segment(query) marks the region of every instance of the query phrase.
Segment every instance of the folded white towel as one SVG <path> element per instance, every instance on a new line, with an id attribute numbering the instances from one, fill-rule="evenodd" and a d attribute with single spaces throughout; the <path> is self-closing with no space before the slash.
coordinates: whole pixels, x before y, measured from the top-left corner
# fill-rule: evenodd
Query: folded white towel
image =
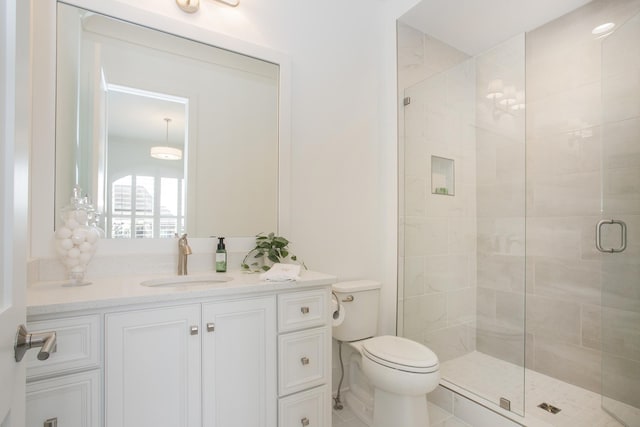
<path id="1" fill-rule="evenodd" d="M 268 271 L 260 275 L 260 279 L 266 281 L 296 281 L 300 279 L 299 274 L 302 266 L 295 264 L 291 264 L 275 263 Z"/>

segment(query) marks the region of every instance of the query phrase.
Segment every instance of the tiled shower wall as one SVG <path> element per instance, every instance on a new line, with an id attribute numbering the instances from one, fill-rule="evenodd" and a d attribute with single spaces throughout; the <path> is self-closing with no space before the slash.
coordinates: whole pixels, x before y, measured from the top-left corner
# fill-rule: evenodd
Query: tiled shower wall
<path id="1" fill-rule="evenodd" d="M 475 175 L 475 139 L 474 120 L 475 72 L 473 60 L 468 60 L 466 55 L 409 27 L 399 25 L 399 81 L 401 93 L 410 98 L 410 105 L 400 107 L 400 173 L 402 185 L 400 192 L 405 198 L 401 200 L 400 243 L 403 286 L 399 288 L 399 333 L 427 345 L 444 361 L 464 354 L 475 349 L 476 246 Z M 431 156 L 443 157 L 455 161 L 455 195 L 432 194 Z"/>
<path id="2" fill-rule="evenodd" d="M 640 351 L 637 344 L 640 333 L 640 171 L 640 83 L 638 77 L 640 32 L 631 22 L 608 39 L 594 39 L 590 30 L 605 21 L 624 22 L 640 8 L 639 0 L 596 0 L 572 13 L 528 33 L 512 39 L 475 58 L 476 100 L 475 137 L 449 139 L 451 152 L 463 146 L 469 150 L 456 165 L 456 179 L 462 167 L 466 172 L 477 169 L 475 177 L 464 176 L 462 186 L 477 185 L 475 194 L 461 192 L 452 198 L 430 194 L 427 155 L 443 146 L 437 135 L 446 135 L 451 103 L 446 98 L 446 80 L 466 67 L 470 77 L 473 67 L 459 64 L 465 57 L 439 43 L 437 52 L 448 52 L 449 63 L 424 54 L 427 43 L 438 43 L 408 27 L 399 29 L 399 86 L 413 96 L 411 107 L 421 104 L 419 125 L 402 129 L 410 109 L 400 107 L 401 183 L 400 217 L 401 285 L 399 292 L 399 333 L 428 344 L 444 361 L 475 349 L 529 368 L 611 397 L 640 399 Z M 628 224 L 629 246 L 623 258 L 611 258 L 594 250 L 594 229 L 604 207 L 604 214 L 621 216 Z M 497 78 L 521 91 L 526 79 L 526 113 L 503 114 L 485 95 L 490 80 Z M 435 121 L 433 105 L 442 107 Z M 430 76 L 433 83 L 414 84 Z M 523 307 L 526 277 L 526 314 Z M 604 361 L 605 383 L 600 380 Z M 475 250 L 469 241 L 477 238 Z M 475 164 L 462 163 L 474 158 Z M 522 334 L 526 318 L 526 335 Z"/>
<path id="3" fill-rule="evenodd" d="M 638 246 L 631 247 L 624 255 L 635 264 L 635 274 L 619 275 L 625 269 L 617 269 L 612 277 L 601 276 L 601 268 L 614 259 L 595 250 L 595 226 L 614 193 L 625 206 L 622 213 L 631 214 L 630 241 L 638 236 L 639 163 L 632 160 L 638 158 L 640 142 L 637 122 L 639 99 L 637 73 L 616 80 L 621 86 L 608 106 L 603 106 L 602 70 L 607 69 L 605 52 L 610 51 L 607 47 L 618 34 L 600 40 L 591 34 L 591 29 L 605 22 L 623 23 L 640 4 L 637 0 L 607 0 L 593 2 L 529 33 L 526 40 L 527 94 L 527 334 L 527 365 L 535 370 L 599 393 L 601 389 L 601 368 L 604 340 L 631 348 L 640 331 L 638 312 Z M 601 291 L 612 283 L 624 283 L 624 298 L 636 298 L 635 311 L 618 316 L 616 325 L 604 335 L 601 330 L 602 308 Z M 637 349 L 624 353 L 617 352 L 629 368 L 624 375 L 635 376 L 635 397 L 639 395 L 640 356 Z M 611 132 L 618 133 L 618 160 L 626 154 L 626 160 L 613 172 L 611 163 L 616 159 L 606 155 L 612 148 Z M 638 34 L 620 47 L 626 55 L 638 55 Z M 624 104 L 632 107 L 619 117 L 608 117 Z M 636 140 L 620 143 L 634 133 Z M 603 123 L 603 114 L 612 123 Z"/>
<path id="4" fill-rule="evenodd" d="M 525 112 L 521 104 L 524 99 L 512 104 L 500 103 L 501 99 L 487 99 L 487 90 L 492 82 L 501 81 L 505 92 L 509 87 L 514 94 L 524 95 L 525 85 L 525 35 L 519 35 L 476 57 L 477 81 L 476 112 L 477 158 L 477 266 L 477 350 L 524 367 L 525 259 Z"/>

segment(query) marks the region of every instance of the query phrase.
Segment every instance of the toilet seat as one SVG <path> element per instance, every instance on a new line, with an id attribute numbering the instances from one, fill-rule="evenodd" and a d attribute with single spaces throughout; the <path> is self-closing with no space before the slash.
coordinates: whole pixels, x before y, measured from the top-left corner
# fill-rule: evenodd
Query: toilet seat
<path id="1" fill-rule="evenodd" d="M 412 373 L 421 373 L 425 374 L 435 372 L 439 370 L 439 364 L 437 356 L 430 349 L 423 345 L 414 341 L 402 337 L 392 336 L 380 336 L 365 340 L 362 344 L 362 354 L 366 357 L 374 362 L 389 368 Z"/>

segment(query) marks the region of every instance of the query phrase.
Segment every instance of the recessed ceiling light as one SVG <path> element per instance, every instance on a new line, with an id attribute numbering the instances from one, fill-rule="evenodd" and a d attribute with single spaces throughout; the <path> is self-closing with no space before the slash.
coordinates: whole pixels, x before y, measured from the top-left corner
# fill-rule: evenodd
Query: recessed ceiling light
<path id="1" fill-rule="evenodd" d="M 609 32 L 615 27 L 614 23 L 608 22 L 610 23 L 605 23 L 597 26 L 592 30 L 592 34 L 595 35 L 600 35 Z"/>

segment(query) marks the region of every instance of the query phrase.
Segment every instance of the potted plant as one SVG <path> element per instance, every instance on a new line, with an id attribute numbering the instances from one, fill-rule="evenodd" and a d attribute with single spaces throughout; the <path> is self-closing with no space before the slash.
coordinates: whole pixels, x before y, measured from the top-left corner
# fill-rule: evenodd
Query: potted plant
<path id="1" fill-rule="evenodd" d="M 287 258 L 302 265 L 306 269 L 304 262 L 298 262 L 297 256 L 292 253 L 288 247 L 290 241 L 282 236 L 277 236 L 272 232 L 266 235 L 263 233 L 256 235 L 256 246 L 247 253 L 244 258 L 241 265 L 241 269 L 245 271 L 254 271 L 252 272 L 268 271 L 273 263 L 283 263 Z"/>

